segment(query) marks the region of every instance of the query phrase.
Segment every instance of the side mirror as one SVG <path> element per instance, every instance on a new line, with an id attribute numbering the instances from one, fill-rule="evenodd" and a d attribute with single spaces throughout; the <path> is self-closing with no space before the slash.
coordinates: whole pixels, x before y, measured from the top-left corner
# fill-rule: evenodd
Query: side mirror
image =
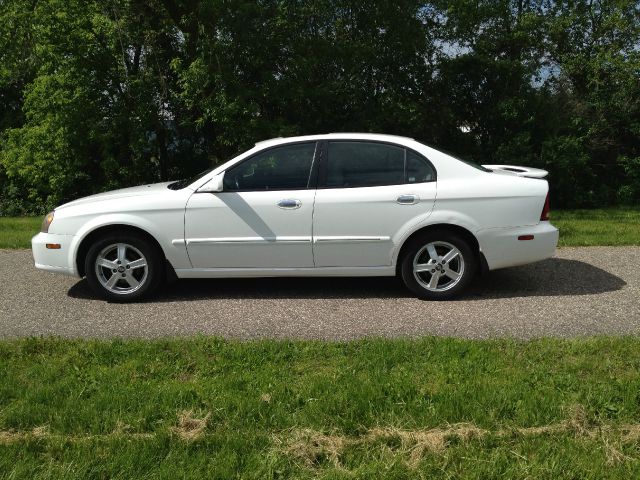
<path id="1" fill-rule="evenodd" d="M 210 193 L 215 193 L 223 191 L 223 185 L 224 171 L 211 179 L 204 185 L 199 188 L 197 192 Z"/>

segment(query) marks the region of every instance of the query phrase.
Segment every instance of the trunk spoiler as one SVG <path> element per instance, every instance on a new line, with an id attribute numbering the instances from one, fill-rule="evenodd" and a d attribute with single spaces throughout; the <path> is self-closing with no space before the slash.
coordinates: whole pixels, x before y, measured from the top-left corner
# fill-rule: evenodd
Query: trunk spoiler
<path id="1" fill-rule="evenodd" d="M 491 170 L 496 173 L 502 174 L 513 175 L 522 177 L 537 178 L 544 178 L 549 174 L 546 170 L 528 167 L 517 166 L 507 165 L 481 165 L 484 167 Z"/>

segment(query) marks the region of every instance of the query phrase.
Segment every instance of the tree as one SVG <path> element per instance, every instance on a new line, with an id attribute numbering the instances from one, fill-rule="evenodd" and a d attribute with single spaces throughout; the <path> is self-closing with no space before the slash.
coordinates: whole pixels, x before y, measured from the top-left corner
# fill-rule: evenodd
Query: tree
<path id="1" fill-rule="evenodd" d="M 6 0 L 0 6 L 0 214 L 40 212 L 72 198 L 112 188 L 187 176 L 223 161 L 257 141 L 270 137 L 338 131 L 368 131 L 407 135 L 483 163 L 525 164 L 549 169 L 554 206 L 587 206 L 640 201 L 640 58 L 640 7 L 631 0 L 573 2 L 544 0 L 481 0 L 372 2 L 325 0 L 237 0 L 233 2 L 218 0 Z"/>

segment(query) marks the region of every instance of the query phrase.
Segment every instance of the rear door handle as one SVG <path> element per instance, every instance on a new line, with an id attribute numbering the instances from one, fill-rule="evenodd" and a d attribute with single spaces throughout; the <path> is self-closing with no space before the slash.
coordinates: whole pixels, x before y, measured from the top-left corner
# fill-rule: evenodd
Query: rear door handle
<path id="1" fill-rule="evenodd" d="M 419 202 L 419 198 L 417 195 L 411 194 L 405 194 L 397 197 L 397 200 L 396 200 L 398 204 L 403 204 L 408 205 L 415 204 Z"/>
<path id="2" fill-rule="evenodd" d="M 279 201 L 278 201 L 277 205 L 279 208 L 286 209 L 296 209 L 300 208 L 302 203 L 300 200 L 296 199 L 283 199 Z"/>

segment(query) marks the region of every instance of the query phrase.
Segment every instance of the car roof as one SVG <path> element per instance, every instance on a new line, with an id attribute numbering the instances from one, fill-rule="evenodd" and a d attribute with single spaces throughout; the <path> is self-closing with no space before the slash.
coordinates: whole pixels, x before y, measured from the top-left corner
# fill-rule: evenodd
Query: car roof
<path id="1" fill-rule="evenodd" d="M 204 176 L 189 186 L 194 190 L 207 182 L 214 176 L 262 150 L 275 146 L 298 142 L 326 140 L 364 140 L 394 143 L 412 149 L 425 156 L 435 166 L 439 176 L 445 176 L 459 175 L 461 171 L 476 172 L 475 168 L 467 165 L 461 161 L 409 137 L 374 133 L 342 132 L 340 133 L 333 133 L 288 137 L 279 137 L 257 142 L 254 147 L 233 158 L 227 162 L 217 166 Z"/>
<path id="2" fill-rule="evenodd" d="M 412 142 L 416 142 L 412 138 L 401 136 L 384 134 L 351 132 L 341 132 L 337 133 L 330 133 L 324 134 L 289 137 L 280 137 L 269 139 L 255 143 L 255 147 L 264 147 L 294 142 L 329 140 L 335 139 L 340 140 L 363 140 L 386 141 L 397 143 Z"/>

